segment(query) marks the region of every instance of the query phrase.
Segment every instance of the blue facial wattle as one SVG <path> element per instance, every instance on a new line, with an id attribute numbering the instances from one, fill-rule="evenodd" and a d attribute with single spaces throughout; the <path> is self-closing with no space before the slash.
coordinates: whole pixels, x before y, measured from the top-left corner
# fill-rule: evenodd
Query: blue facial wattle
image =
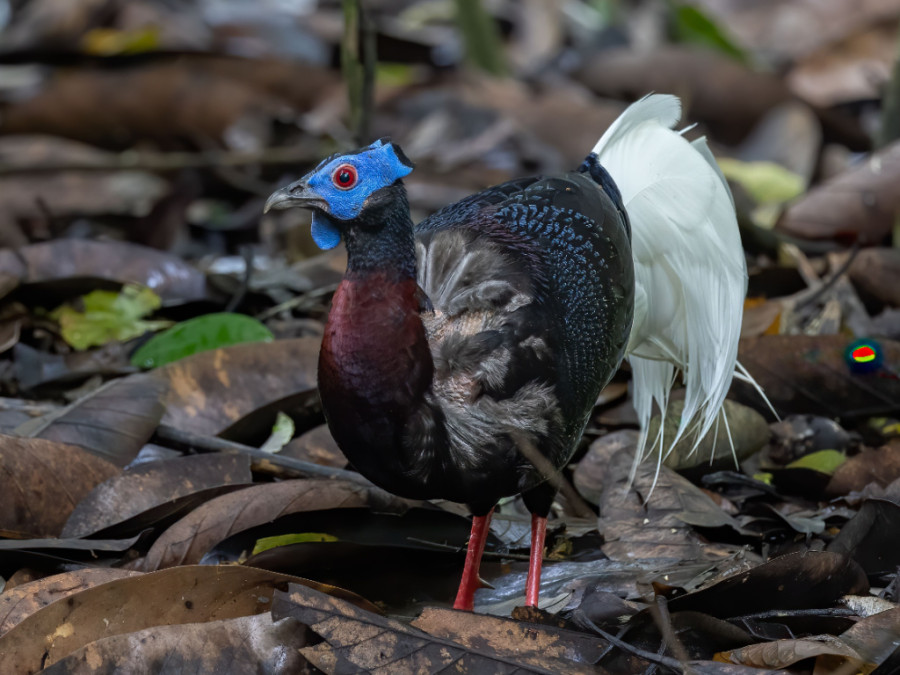
<path id="1" fill-rule="evenodd" d="M 317 246 L 322 250 L 329 250 L 334 248 L 341 242 L 341 236 L 339 231 L 335 224 L 326 216 L 318 211 L 314 211 L 312 216 L 311 233 L 313 239 Z"/>
<path id="2" fill-rule="evenodd" d="M 338 230 L 330 221 L 349 221 L 359 216 L 369 196 L 376 191 L 392 184 L 412 171 L 412 167 L 399 157 L 390 143 L 379 140 L 357 154 L 338 156 L 321 165 L 306 177 L 306 184 L 328 203 L 328 216 L 324 219 L 317 214 L 313 221 L 313 236 L 317 244 L 323 248 L 336 246 L 334 233 Z M 335 169 L 344 164 L 350 164 L 356 169 L 358 178 L 354 186 L 349 189 L 341 189 L 335 185 L 332 178 Z"/>

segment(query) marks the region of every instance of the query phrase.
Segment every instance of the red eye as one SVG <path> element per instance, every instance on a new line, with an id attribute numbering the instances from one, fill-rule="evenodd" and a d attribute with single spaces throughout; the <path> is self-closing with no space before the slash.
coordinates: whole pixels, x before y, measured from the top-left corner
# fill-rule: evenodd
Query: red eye
<path id="1" fill-rule="evenodd" d="M 358 175 L 355 167 L 349 164 L 342 164 L 336 168 L 332 175 L 332 179 L 335 186 L 344 190 L 352 188 L 357 183 Z"/>

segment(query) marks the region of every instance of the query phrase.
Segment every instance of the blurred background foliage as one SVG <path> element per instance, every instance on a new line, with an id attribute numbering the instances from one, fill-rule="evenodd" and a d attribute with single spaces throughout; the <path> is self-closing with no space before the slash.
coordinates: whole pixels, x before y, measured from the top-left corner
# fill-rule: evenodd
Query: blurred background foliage
<path id="1" fill-rule="evenodd" d="M 261 215 L 265 195 L 309 170 L 322 156 L 387 135 L 401 144 L 418 168 L 406 181 L 415 219 L 485 186 L 528 173 L 574 168 L 611 121 L 632 101 L 653 91 L 680 95 L 690 138 L 706 134 L 735 195 L 751 276 L 744 336 L 790 334 L 900 336 L 898 227 L 900 166 L 900 0 L 756 0 L 296 0 L 0 0 L 0 298 L 0 367 L 6 394 L 19 394 L 45 378 L 17 354 L 32 348 L 45 357 L 114 344 L 124 345 L 116 367 L 129 368 L 127 358 L 147 337 L 139 334 L 211 312 L 240 312 L 267 324 L 249 333 L 285 337 L 320 334 L 328 297 L 341 269 L 341 253 L 316 257 L 305 211 Z M 144 314 L 120 311 L 122 326 L 97 309 L 95 292 L 121 294 L 126 283 L 147 284 L 160 300 Z M 126 296 L 106 295 L 105 307 L 131 307 Z M 197 344 L 164 345 L 175 353 L 190 353 Z M 74 325 L 92 340 L 71 340 Z M 223 328 L 223 345 L 237 339 Z M 195 343 L 208 344 L 209 328 Z"/>

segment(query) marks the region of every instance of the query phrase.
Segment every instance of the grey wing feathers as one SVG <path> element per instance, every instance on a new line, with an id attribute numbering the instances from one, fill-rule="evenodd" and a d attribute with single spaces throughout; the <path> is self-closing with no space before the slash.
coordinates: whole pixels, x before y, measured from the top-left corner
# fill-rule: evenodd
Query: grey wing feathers
<path id="1" fill-rule="evenodd" d="M 470 229 L 451 228 L 420 233 L 417 242 L 418 283 L 432 302 L 433 310 L 423 312 L 422 317 L 435 365 L 431 404 L 440 409 L 446 426 L 450 451 L 458 465 L 476 467 L 494 453 L 503 435 L 514 430 L 542 434 L 546 433 L 551 419 L 558 415 L 552 380 L 537 364 L 550 364 L 547 342 L 542 335 L 538 313 L 532 305 L 535 296 L 531 278 L 521 268 L 521 262 L 489 239 Z"/>

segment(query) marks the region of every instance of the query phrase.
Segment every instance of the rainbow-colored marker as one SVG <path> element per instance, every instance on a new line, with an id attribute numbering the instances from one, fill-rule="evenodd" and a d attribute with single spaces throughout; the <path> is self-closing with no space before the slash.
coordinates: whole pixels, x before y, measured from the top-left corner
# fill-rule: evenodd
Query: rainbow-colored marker
<path id="1" fill-rule="evenodd" d="M 881 347 L 876 341 L 869 339 L 859 339 L 851 343 L 847 348 L 845 354 L 845 358 L 849 367 L 852 372 L 861 374 L 877 372 L 883 364 L 883 352 Z"/>

